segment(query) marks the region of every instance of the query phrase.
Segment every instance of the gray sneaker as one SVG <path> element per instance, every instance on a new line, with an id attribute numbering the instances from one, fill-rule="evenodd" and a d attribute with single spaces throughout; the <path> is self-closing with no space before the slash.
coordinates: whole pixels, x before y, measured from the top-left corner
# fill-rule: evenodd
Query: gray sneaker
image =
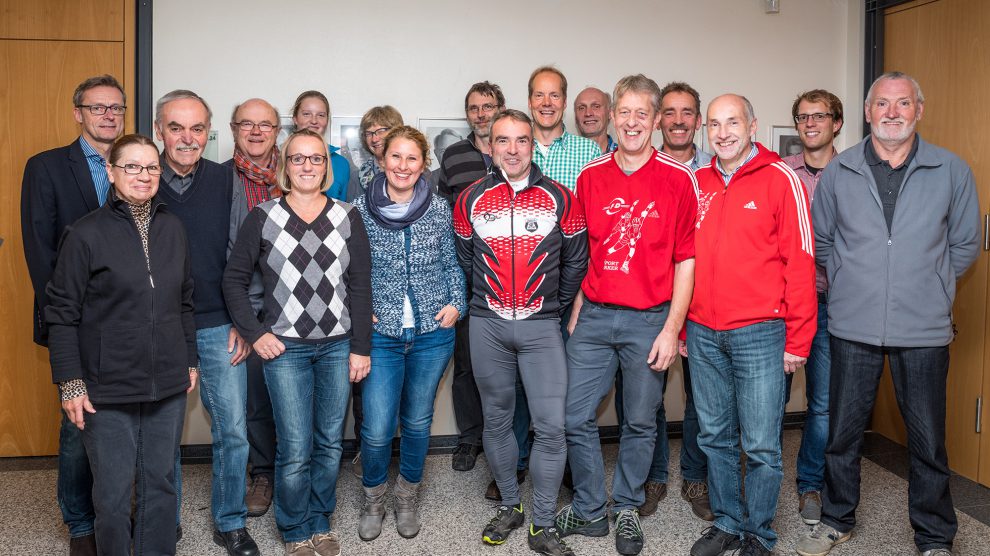
<path id="1" fill-rule="evenodd" d="M 922 556 L 952 556 L 952 553 L 950 549 L 942 548 L 936 548 L 938 549 L 933 549 L 922 552 Z"/>
<path id="2" fill-rule="evenodd" d="M 565 537 L 574 534 L 592 537 L 600 537 L 607 536 L 609 532 L 609 523 L 607 517 L 603 516 L 595 520 L 588 520 L 580 518 L 574 513 L 572 505 L 566 505 L 555 515 L 555 524 L 560 537 Z"/>
<path id="3" fill-rule="evenodd" d="M 851 536 L 851 532 L 842 533 L 830 526 L 823 523 L 819 523 L 814 528 L 810 534 L 801 539 L 795 547 L 795 551 L 802 556 L 826 556 L 834 546 L 849 540 Z"/>
<path id="4" fill-rule="evenodd" d="M 820 522 L 822 507 L 822 501 L 819 491 L 809 491 L 800 495 L 799 504 L 799 514 L 806 525 L 815 525 Z"/>

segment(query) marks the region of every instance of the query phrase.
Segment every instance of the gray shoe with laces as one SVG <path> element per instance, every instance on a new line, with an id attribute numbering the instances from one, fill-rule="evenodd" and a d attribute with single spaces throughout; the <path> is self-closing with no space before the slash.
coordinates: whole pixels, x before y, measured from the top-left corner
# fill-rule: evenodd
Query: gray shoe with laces
<path id="1" fill-rule="evenodd" d="M 634 556 L 639 554 L 642 550 L 644 542 L 644 537 L 637 509 L 625 509 L 617 512 L 615 521 L 616 531 L 615 542 L 617 553 L 627 556 Z"/>

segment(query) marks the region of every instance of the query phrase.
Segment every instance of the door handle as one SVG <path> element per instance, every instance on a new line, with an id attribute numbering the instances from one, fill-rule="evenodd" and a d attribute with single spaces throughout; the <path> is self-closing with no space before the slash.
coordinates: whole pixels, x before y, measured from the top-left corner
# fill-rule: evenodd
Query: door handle
<path id="1" fill-rule="evenodd" d="M 984 251 L 990 251 L 990 213 L 984 215 Z"/>

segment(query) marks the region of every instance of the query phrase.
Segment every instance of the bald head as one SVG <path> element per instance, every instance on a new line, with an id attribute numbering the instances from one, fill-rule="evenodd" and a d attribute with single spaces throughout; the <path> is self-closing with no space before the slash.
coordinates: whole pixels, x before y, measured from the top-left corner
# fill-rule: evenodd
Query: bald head
<path id="1" fill-rule="evenodd" d="M 731 172 L 741 164 L 749 154 L 752 142 L 751 137 L 756 133 L 757 121 L 753 112 L 752 104 L 743 96 L 734 94 L 727 94 L 719 96 L 712 100 L 708 107 L 707 116 L 707 129 L 709 142 L 719 159 L 724 169 Z"/>
<path id="2" fill-rule="evenodd" d="M 607 93 L 595 87 L 587 87 L 580 92 L 575 99 L 574 105 L 575 117 L 580 135 L 593 139 L 604 136 L 609 123 L 611 99 Z"/>

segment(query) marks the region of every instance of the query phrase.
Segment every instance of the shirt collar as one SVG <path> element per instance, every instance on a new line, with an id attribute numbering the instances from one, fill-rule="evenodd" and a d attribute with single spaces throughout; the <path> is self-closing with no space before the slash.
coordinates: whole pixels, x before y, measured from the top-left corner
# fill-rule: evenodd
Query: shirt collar
<path id="1" fill-rule="evenodd" d="M 875 149 L 871 138 L 868 139 L 864 155 L 867 165 L 874 166 L 886 163 L 889 165 L 887 161 L 881 159 Z M 896 170 L 906 167 L 913 159 L 917 152 L 920 141 L 920 138 L 916 132 L 913 137 L 913 144 L 910 152 L 901 165 Z"/>
<path id="2" fill-rule="evenodd" d="M 745 160 L 734 170 L 730 173 L 728 173 L 724 170 L 720 159 L 716 158 L 716 167 L 722 176 L 724 181 L 727 183 L 731 178 L 736 173 L 742 168 L 758 154 L 758 149 L 755 144 L 751 144 L 751 149 L 749 154 Z"/>
<path id="3" fill-rule="evenodd" d="M 89 158 L 97 157 L 101 161 L 105 161 L 103 155 L 87 142 L 83 136 L 79 136 L 79 142 L 83 152 L 86 157 Z"/>
<path id="4" fill-rule="evenodd" d="M 163 153 L 160 157 L 160 164 L 162 168 L 162 172 L 161 179 L 168 183 L 177 177 L 181 179 L 187 179 L 194 176 L 199 166 L 199 160 L 188 174 L 181 176 L 170 166 L 165 158 Z"/>

